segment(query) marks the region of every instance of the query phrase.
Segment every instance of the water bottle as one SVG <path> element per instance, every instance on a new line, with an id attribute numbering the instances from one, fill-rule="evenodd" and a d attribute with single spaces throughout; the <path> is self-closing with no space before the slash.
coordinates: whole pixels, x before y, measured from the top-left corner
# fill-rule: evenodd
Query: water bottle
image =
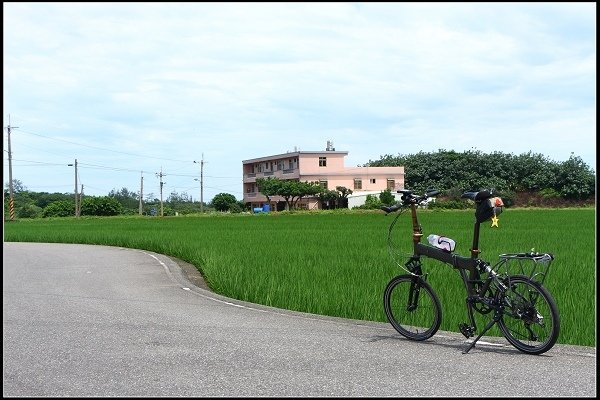
<path id="1" fill-rule="evenodd" d="M 454 251 L 455 247 L 455 241 L 447 237 L 433 234 L 430 234 L 427 239 L 430 244 L 435 247 L 441 249 L 445 251 L 450 252 Z"/>

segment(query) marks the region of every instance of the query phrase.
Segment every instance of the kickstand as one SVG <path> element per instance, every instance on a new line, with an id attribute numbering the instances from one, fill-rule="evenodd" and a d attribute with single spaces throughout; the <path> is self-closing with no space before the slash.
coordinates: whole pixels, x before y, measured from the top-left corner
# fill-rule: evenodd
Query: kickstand
<path id="1" fill-rule="evenodd" d="M 467 354 L 475 345 L 478 340 L 499 320 L 500 313 L 495 313 L 498 315 L 495 315 L 493 319 L 489 322 L 483 330 L 473 341 L 469 346 L 467 349 L 463 350 L 462 354 Z"/>

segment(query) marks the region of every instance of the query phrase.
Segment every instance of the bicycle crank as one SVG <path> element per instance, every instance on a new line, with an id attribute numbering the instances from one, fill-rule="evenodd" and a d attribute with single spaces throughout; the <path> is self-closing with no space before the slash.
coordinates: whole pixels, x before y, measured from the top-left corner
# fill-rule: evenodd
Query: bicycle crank
<path id="1" fill-rule="evenodd" d="M 474 335 L 474 329 L 473 327 L 468 325 L 465 323 L 460 323 L 459 325 L 459 329 L 462 334 L 467 338 L 473 337 Z"/>

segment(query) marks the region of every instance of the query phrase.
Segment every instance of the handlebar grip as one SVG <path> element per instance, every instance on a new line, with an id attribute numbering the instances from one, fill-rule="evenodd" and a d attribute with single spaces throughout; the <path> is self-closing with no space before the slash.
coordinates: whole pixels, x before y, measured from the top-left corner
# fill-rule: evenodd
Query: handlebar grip
<path id="1" fill-rule="evenodd" d="M 387 206 L 381 206 L 383 207 L 379 208 L 387 213 L 389 213 L 394 212 L 398 210 L 403 206 L 400 205 L 394 205 L 389 207 Z"/>

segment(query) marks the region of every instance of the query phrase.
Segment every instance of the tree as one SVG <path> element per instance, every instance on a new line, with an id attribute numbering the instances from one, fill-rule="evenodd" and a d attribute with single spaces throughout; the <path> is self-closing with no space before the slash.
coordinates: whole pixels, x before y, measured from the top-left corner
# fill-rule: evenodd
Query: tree
<path id="1" fill-rule="evenodd" d="M 529 152 L 515 157 L 512 167 L 516 174 L 516 181 L 515 190 L 520 191 L 538 191 L 547 188 L 555 188 L 557 171 L 557 164 L 552 162 L 546 157 L 540 154 L 533 154 Z"/>
<path id="2" fill-rule="evenodd" d="M 34 201 L 35 205 L 43 209 L 49 204 L 56 201 L 64 200 L 68 200 L 72 201 L 73 194 L 56 193 L 38 192 L 31 192 L 31 197 Z"/>
<path id="3" fill-rule="evenodd" d="M 338 198 L 338 202 L 337 207 L 340 208 L 348 208 L 348 198 L 353 192 L 352 190 L 347 188 L 343 186 L 337 186 L 336 189 L 339 193 Z"/>
<path id="4" fill-rule="evenodd" d="M 339 197 L 339 193 L 334 190 L 324 190 L 318 195 L 321 205 L 321 209 L 332 209 L 337 208 L 337 205 Z"/>
<path id="5" fill-rule="evenodd" d="M 42 208 L 32 204 L 28 204 L 18 208 L 16 212 L 16 216 L 19 218 L 36 218 L 41 217 L 43 211 Z"/>
<path id="6" fill-rule="evenodd" d="M 300 187 L 302 195 L 296 200 L 296 202 L 301 198 L 305 196 L 309 197 L 318 196 L 324 189 L 319 182 L 301 182 Z"/>
<path id="7" fill-rule="evenodd" d="M 556 178 L 556 188 L 564 198 L 577 200 L 589 198 L 591 194 L 595 194 L 595 181 L 593 173 L 589 167 L 583 162 L 581 158 L 571 154 L 570 158 L 566 161 L 560 164 L 559 172 Z"/>
<path id="8" fill-rule="evenodd" d="M 436 153 L 428 153 L 420 152 L 416 154 L 393 156 L 389 155 L 381 156 L 380 160 L 368 162 L 365 166 L 405 166 L 405 188 L 422 193 L 429 188 L 434 188 L 443 192 L 488 189 L 493 189 L 498 192 L 512 193 L 517 192 L 532 192 L 537 193 L 554 191 L 569 199 L 585 200 L 595 196 L 595 173 L 580 158 L 573 155 L 565 163 L 559 163 L 549 160 L 546 156 L 529 152 L 517 156 L 498 152 L 485 154 L 477 150 L 471 150 L 461 153 L 441 149 Z"/>
<path id="9" fill-rule="evenodd" d="M 212 206 L 218 211 L 228 211 L 232 205 L 237 203 L 236 197 L 231 194 L 225 193 L 219 193 L 213 198 L 211 202 Z"/>
<path id="10" fill-rule="evenodd" d="M 353 193 L 353 191 L 343 186 L 336 186 L 336 190 L 323 190 L 319 193 L 316 194 L 321 204 L 321 209 L 327 209 L 348 208 L 348 196 Z"/>
<path id="11" fill-rule="evenodd" d="M 183 192 L 180 194 L 175 191 L 172 191 L 166 201 L 167 202 L 174 204 L 189 202 L 191 202 L 191 196 L 188 195 L 187 192 Z"/>
<path id="12" fill-rule="evenodd" d="M 323 189 L 318 182 L 302 182 L 295 180 L 283 180 L 281 182 L 279 190 L 277 194 L 284 198 L 288 206 L 289 210 L 293 209 L 300 199 L 305 196 L 314 196 L 321 192 Z"/>
<path id="13" fill-rule="evenodd" d="M 89 196 L 83 199 L 81 209 L 81 215 L 96 216 L 115 216 L 123 213 L 124 208 L 120 202 L 113 197 L 107 196 L 98 197 L 94 196 Z"/>
<path id="14" fill-rule="evenodd" d="M 267 198 L 267 202 L 271 203 L 270 197 L 278 194 L 281 187 L 281 180 L 277 178 L 272 177 L 266 178 L 256 178 L 257 189 L 258 187 L 259 192 L 263 194 Z"/>
<path id="15" fill-rule="evenodd" d="M 44 208 L 42 215 L 43 218 L 50 217 L 63 217 L 74 216 L 75 206 L 74 202 L 63 200 L 59 200 L 61 201 L 56 201 L 51 203 Z"/>
<path id="16" fill-rule="evenodd" d="M 21 192 L 27 191 L 27 188 L 23 185 L 22 181 L 15 179 L 12 180 L 13 186 L 13 194 Z M 10 186 L 8 182 L 5 185 L 5 194 L 9 194 L 10 190 Z"/>
<path id="17" fill-rule="evenodd" d="M 396 200 L 393 194 L 391 194 L 391 189 L 388 188 L 380 193 L 379 198 L 382 204 L 387 206 L 392 205 L 396 203 Z"/>
<path id="18" fill-rule="evenodd" d="M 127 190 L 124 186 L 119 192 L 114 189 L 109 192 L 108 197 L 114 198 L 121 204 L 124 209 L 137 211 L 139 208 L 139 194 L 135 192 Z"/>

